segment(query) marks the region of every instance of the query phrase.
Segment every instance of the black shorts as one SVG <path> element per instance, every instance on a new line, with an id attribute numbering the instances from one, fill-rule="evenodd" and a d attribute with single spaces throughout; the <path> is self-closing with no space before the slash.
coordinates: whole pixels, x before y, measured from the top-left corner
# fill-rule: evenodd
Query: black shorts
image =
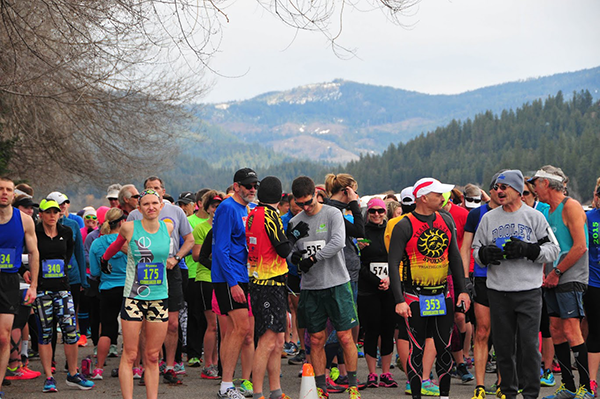
<path id="1" fill-rule="evenodd" d="M 248 309 L 248 302 L 241 303 L 237 302 L 232 298 L 230 288 L 227 283 L 213 283 L 214 292 L 219 307 L 219 311 L 221 315 L 226 315 L 230 311 L 236 309 Z M 243 290 L 246 297 L 248 297 L 248 283 L 243 283 L 239 282 L 238 284 Z"/>
<path id="2" fill-rule="evenodd" d="M 0 272 L 0 314 L 11 314 L 15 315 L 18 313 L 21 300 L 20 286 L 19 281 L 19 273 L 8 273 Z"/>
<path id="3" fill-rule="evenodd" d="M 488 289 L 486 285 L 487 277 L 474 277 L 474 290 L 473 301 L 481 305 L 489 308 Z"/>
<path id="4" fill-rule="evenodd" d="M 196 282 L 196 288 L 200 291 L 196 294 L 199 295 L 200 307 L 201 311 L 204 312 L 210 310 L 212 311 L 212 297 L 214 288 L 213 287 L 213 283 L 209 282 L 201 281 Z"/>
<path id="5" fill-rule="evenodd" d="M 301 280 L 299 276 L 288 274 L 287 277 L 287 285 L 290 291 L 289 293 L 293 292 L 294 294 L 299 295 L 300 293 L 300 282 Z"/>
<path id="6" fill-rule="evenodd" d="M 168 289 L 168 312 L 177 312 L 183 308 L 184 297 L 183 292 L 183 286 L 182 275 L 181 270 L 178 264 L 172 269 L 167 271 Z"/>
<path id="7" fill-rule="evenodd" d="M 284 333 L 286 328 L 287 318 L 287 289 L 285 285 L 278 286 L 260 285 L 250 283 L 249 288 L 252 308 L 255 319 L 255 331 L 258 337 L 262 336 L 268 329 L 278 333 Z"/>

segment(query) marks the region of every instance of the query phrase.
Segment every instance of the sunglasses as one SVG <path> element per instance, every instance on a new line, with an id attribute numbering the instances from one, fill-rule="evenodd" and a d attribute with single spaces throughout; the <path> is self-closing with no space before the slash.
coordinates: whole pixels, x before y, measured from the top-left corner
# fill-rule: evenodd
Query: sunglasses
<path id="1" fill-rule="evenodd" d="M 147 189 L 145 190 L 139 194 L 139 198 L 141 198 L 146 195 L 154 195 L 160 198 L 160 196 L 157 191 L 156 191 L 152 189 Z"/>
<path id="2" fill-rule="evenodd" d="M 465 201 L 477 203 L 480 203 L 482 200 L 480 198 L 464 197 Z"/>
<path id="3" fill-rule="evenodd" d="M 140 198 L 140 194 L 134 194 L 136 195 L 131 195 L 130 199 L 131 198 L 138 199 Z"/>
<path id="4" fill-rule="evenodd" d="M 525 196 L 527 196 L 531 194 L 531 192 L 526 190 L 524 190 L 522 195 Z"/>
<path id="5" fill-rule="evenodd" d="M 295 201 L 297 206 L 302 208 L 302 207 L 311 205 L 313 203 L 314 199 L 314 194 L 310 199 L 309 201 L 301 202 L 297 201 L 297 200 Z"/>
<path id="6" fill-rule="evenodd" d="M 244 187 L 245 189 L 249 190 L 253 189 L 251 188 L 257 189 L 259 188 L 259 184 L 258 182 L 249 184 L 244 184 L 240 182 L 238 182 L 239 185 Z"/>
<path id="7" fill-rule="evenodd" d="M 97 220 L 97 216 L 93 215 L 86 215 L 85 218 L 87 220 Z"/>
<path id="8" fill-rule="evenodd" d="M 376 214 L 376 213 L 381 215 L 385 213 L 386 211 L 385 209 L 381 208 L 372 208 L 368 210 L 369 215 L 370 214 Z"/>
<path id="9" fill-rule="evenodd" d="M 493 190 L 497 191 L 499 190 L 506 191 L 509 186 L 505 184 L 496 184 L 493 186 Z"/>

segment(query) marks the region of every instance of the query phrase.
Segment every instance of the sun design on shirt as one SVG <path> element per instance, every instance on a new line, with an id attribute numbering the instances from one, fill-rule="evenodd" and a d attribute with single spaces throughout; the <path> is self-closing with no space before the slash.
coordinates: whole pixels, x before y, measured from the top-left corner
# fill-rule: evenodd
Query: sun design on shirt
<path id="1" fill-rule="evenodd" d="M 443 231 L 439 229 L 435 228 L 431 228 L 426 231 L 420 236 L 417 244 L 418 246 L 419 252 L 425 256 L 432 258 L 436 258 L 440 257 L 448 246 L 449 240 L 447 234 Z"/>

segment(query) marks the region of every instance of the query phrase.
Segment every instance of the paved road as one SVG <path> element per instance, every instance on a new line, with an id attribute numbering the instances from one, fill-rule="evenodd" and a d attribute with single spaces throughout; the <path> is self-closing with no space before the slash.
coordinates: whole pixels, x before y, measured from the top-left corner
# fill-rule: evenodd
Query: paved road
<path id="1" fill-rule="evenodd" d="M 27 381 L 13 381 L 11 386 L 4 387 L 5 397 L 10 398 L 35 398 L 46 397 L 91 399 L 96 398 L 117 398 L 121 397 L 118 379 L 110 377 L 110 370 L 118 365 L 119 358 L 108 358 L 105 370 L 105 379 L 101 381 L 96 381 L 96 387 L 89 391 L 81 391 L 74 388 L 67 387 L 65 383 L 66 373 L 59 370 L 55 376 L 59 392 L 55 394 L 42 394 L 43 381 L 42 377 Z M 161 383 L 159 393 L 160 398 L 202 398 L 214 399 L 219 382 L 200 379 L 200 368 L 188 368 L 183 386 L 168 386 Z M 392 371 L 401 388 L 386 388 L 368 389 L 361 391 L 362 398 L 376 399 L 393 398 L 410 398 L 403 393 L 406 379 L 403 373 L 396 368 Z M 297 376 L 301 366 L 292 366 L 287 364 L 287 360 L 282 359 L 282 384 L 285 393 L 293 399 L 298 398 L 300 389 L 301 378 Z M 451 392 L 451 397 L 468 399 L 472 397 L 475 384 L 472 382 L 464 384 L 453 378 Z M 367 372 L 365 359 L 359 359 L 359 380 L 366 380 Z M 134 392 L 136 398 L 145 398 L 145 388 L 135 385 Z M 64 352 L 59 344 L 57 360 L 59 365 L 64 365 Z M 41 371 L 41 365 L 39 359 L 31 360 L 30 367 L 35 370 Z M 79 359 L 92 353 L 92 347 L 81 348 Z M 540 397 L 548 395 L 554 392 L 554 388 L 542 388 Z M 494 382 L 494 375 L 486 374 L 486 381 L 489 385 Z M 331 394 L 330 398 L 345 398 L 347 394 Z M 241 371 L 237 369 L 236 375 L 240 375 Z"/>

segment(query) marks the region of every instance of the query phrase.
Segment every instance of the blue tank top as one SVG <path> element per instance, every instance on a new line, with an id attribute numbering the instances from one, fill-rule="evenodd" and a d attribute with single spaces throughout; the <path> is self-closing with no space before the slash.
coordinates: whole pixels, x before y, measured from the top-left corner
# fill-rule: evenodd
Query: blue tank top
<path id="1" fill-rule="evenodd" d="M 595 287 L 600 287 L 600 209 L 594 209 L 586 213 L 588 224 L 589 252 L 589 285 Z"/>
<path id="2" fill-rule="evenodd" d="M 13 214 L 10 220 L 5 225 L 0 225 L 0 272 L 7 273 L 16 273 L 19 269 L 21 265 L 21 257 L 23 253 L 24 233 L 23 225 L 20 211 L 16 208 L 13 208 Z"/>
<path id="3" fill-rule="evenodd" d="M 483 266 L 479 265 L 475 260 L 474 265 L 474 269 L 473 276 L 476 277 L 487 277 L 487 266 Z M 479 219 L 477 223 L 477 227 L 478 227 L 480 223 L 483 216 L 491 209 L 488 204 L 484 204 L 475 211 L 479 211 Z"/>

